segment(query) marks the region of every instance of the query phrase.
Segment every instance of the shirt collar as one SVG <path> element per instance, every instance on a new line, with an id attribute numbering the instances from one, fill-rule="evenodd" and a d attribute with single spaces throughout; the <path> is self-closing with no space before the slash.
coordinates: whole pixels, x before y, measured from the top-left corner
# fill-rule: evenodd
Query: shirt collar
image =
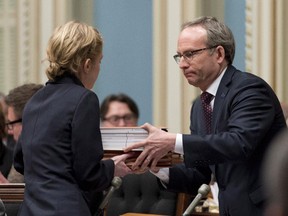
<path id="1" fill-rule="evenodd" d="M 218 79 L 214 80 L 212 84 L 207 88 L 206 92 L 210 93 L 211 94 L 215 97 L 219 86 L 222 78 L 224 75 L 227 69 L 227 67 L 225 68 L 224 69 L 217 78 Z"/>

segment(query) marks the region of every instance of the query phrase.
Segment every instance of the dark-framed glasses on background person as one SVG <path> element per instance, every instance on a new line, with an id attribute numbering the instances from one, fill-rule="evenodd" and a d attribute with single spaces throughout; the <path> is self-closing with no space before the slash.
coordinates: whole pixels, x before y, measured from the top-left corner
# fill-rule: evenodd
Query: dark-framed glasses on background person
<path id="1" fill-rule="evenodd" d="M 109 122 L 114 125 L 117 126 L 120 122 L 122 119 L 126 124 L 130 125 L 131 124 L 135 124 L 136 118 L 134 114 L 127 114 L 122 116 L 114 115 L 113 115 L 109 117 L 104 118 L 104 120 Z"/>
<path id="2" fill-rule="evenodd" d="M 215 46 L 202 48 L 200 49 L 189 51 L 184 52 L 183 54 L 179 54 L 179 53 L 173 56 L 173 57 L 177 64 L 179 64 L 182 56 L 187 63 L 188 63 L 192 61 L 194 57 L 202 51 L 212 49 L 217 47 L 218 45 Z"/>
<path id="3" fill-rule="evenodd" d="M 10 130 L 12 130 L 14 125 L 14 124 L 18 123 L 22 123 L 22 118 L 12 121 L 8 121 L 6 124 L 7 128 Z"/>

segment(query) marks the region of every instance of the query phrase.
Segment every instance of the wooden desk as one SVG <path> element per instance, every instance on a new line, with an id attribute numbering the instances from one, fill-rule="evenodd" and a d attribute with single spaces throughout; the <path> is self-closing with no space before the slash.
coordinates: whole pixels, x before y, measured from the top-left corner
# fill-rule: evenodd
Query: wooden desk
<path id="1" fill-rule="evenodd" d="M 164 215 L 159 215 L 153 214 L 149 214 L 135 213 L 126 213 L 120 216 L 166 216 Z"/>
<path id="2" fill-rule="evenodd" d="M 0 184 L 0 198 L 1 198 L 3 202 L 22 202 L 24 197 L 24 194 L 25 184 L 19 183 L 9 183 L 5 184 Z"/>
<path id="3" fill-rule="evenodd" d="M 195 212 L 192 212 L 191 216 L 219 216 L 219 213 L 215 213 L 203 212 L 199 213 Z"/>
<path id="4" fill-rule="evenodd" d="M 163 215 L 149 214 L 135 213 L 127 213 L 120 216 L 165 216 Z M 219 216 L 219 214 L 215 213 L 198 213 L 194 212 L 190 215 L 193 216 Z"/>
<path id="5" fill-rule="evenodd" d="M 165 216 L 163 215 L 149 214 L 135 213 L 127 213 L 120 216 Z M 193 216 L 219 216 L 219 214 L 215 213 L 198 213 L 194 212 L 190 215 Z"/>

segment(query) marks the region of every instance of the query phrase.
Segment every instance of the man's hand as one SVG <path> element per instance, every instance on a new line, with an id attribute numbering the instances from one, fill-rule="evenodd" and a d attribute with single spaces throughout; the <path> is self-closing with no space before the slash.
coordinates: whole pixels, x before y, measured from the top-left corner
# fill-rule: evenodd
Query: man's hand
<path id="1" fill-rule="evenodd" d="M 174 151 L 176 139 L 176 134 L 168 133 L 147 123 L 146 123 L 140 127 L 144 129 L 150 134 L 147 137 L 144 141 L 136 143 L 124 149 L 124 152 L 128 152 L 134 149 L 141 148 L 139 147 L 144 147 L 143 151 L 142 152 L 138 157 L 135 162 L 132 166 L 132 170 L 146 170 L 149 165 L 152 170 L 157 170 L 157 162 L 169 152 Z"/>

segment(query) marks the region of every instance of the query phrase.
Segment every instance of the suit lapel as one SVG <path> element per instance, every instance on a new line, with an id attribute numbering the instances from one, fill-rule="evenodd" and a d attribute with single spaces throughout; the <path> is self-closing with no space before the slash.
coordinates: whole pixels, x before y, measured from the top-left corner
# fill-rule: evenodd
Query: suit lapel
<path id="1" fill-rule="evenodd" d="M 218 121 L 219 122 L 218 120 L 220 116 L 221 111 L 224 104 L 225 99 L 230 89 L 229 87 L 232 80 L 234 74 L 236 70 L 233 66 L 228 66 L 228 67 L 221 81 L 216 94 L 214 103 L 212 121 L 212 133 L 215 132 Z"/>

